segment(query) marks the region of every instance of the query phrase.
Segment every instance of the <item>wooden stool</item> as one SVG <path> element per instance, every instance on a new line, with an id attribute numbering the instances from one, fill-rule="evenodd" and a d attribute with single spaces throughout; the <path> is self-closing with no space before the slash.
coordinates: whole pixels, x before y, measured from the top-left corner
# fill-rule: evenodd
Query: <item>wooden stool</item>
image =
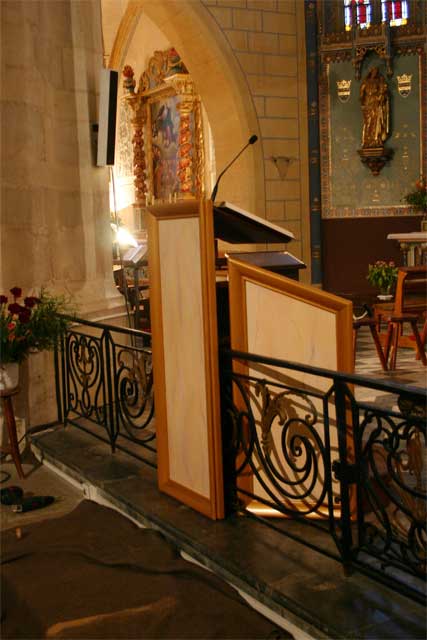
<path id="1" fill-rule="evenodd" d="M 0 448 L 1 452 L 11 455 L 19 476 L 22 480 L 24 477 L 24 473 L 22 468 L 19 448 L 18 444 L 15 419 L 12 401 L 12 396 L 17 394 L 19 391 L 19 386 L 14 389 L 0 391 L 0 396 L 3 407 L 3 417 L 7 427 L 9 442 L 9 446 Z"/>
<path id="2" fill-rule="evenodd" d="M 426 344 L 427 340 L 427 317 L 424 322 L 420 337 L 423 348 L 425 349 Z"/>
<path id="3" fill-rule="evenodd" d="M 357 338 L 358 330 L 362 327 L 368 327 L 371 333 L 380 362 L 382 367 L 384 371 L 387 371 L 387 363 L 386 358 L 382 349 L 377 329 L 377 321 L 375 318 L 365 317 L 364 318 L 353 320 L 353 346 L 354 362 L 356 357 L 356 350 Z"/>
<path id="4" fill-rule="evenodd" d="M 386 360 L 390 357 L 389 370 L 395 370 L 396 366 L 397 351 L 399 344 L 399 340 L 403 333 L 403 327 L 404 323 L 409 323 L 411 327 L 415 341 L 415 345 L 417 354 L 417 358 L 421 359 L 424 366 L 427 366 L 427 360 L 423 343 L 417 326 L 418 316 L 417 314 L 403 313 L 401 314 L 392 314 L 388 319 L 388 327 L 386 339 L 385 354 Z"/>

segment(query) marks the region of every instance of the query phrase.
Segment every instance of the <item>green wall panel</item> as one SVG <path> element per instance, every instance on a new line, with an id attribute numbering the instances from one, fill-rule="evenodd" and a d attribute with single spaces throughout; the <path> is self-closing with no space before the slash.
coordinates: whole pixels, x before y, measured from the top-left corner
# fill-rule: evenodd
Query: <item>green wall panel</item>
<path id="1" fill-rule="evenodd" d="M 402 198 L 421 173 L 420 80 L 420 60 L 418 55 L 396 56 L 393 61 L 394 75 L 388 79 L 384 62 L 374 54 L 365 59 L 362 70 L 362 77 L 360 81 L 356 80 L 353 66 L 350 61 L 331 63 L 328 67 L 328 77 L 329 147 L 324 155 L 324 162 L 328 162 L 329 186 L 328 206 L 324 211 L 325 217 L 369 216 L 387 215 L 393 207 L 395 215 L 405 213 L 406 208 Z M 360 84 L 372 66 L 378 66 L 388 85 L 390 96 L 390 134 L 384 147 L 393 149 L 394 153 L 392 158 L 384 167 L 378 176 L 373 176 L 369 168 L 361 162 L 357 151 L 361 148 L 362 114 L 359 97 Z M 412 75 L 411 92 L 407 97 L 402 97 L 398 90 L 397 77 L 404 74 Z M 337 81 L 351 80 L 351 93 L 347 102 L 341 102 L 338 97 Z"/>

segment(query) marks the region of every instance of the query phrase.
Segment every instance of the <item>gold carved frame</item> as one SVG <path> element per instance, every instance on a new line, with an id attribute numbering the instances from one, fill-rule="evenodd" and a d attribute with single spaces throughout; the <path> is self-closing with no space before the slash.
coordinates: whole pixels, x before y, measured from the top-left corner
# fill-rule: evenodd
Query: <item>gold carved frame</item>
<path id="1" fill-rule="evenodd" d="M 139 79 L 137 92 L 133 69 L 129 65 L 123 68 L 125 97 L 132 109 L 133 139 L 132 137 L 135 192 L 135 206 L 144 207 L 157 201 L 168 202 L 191 198 L 201 198 L 204 193 L 204 147 L 200 97 L 196 94 L 193 82 L 178 53 L 173 48 L 162 52 L 156 51 Z"/>

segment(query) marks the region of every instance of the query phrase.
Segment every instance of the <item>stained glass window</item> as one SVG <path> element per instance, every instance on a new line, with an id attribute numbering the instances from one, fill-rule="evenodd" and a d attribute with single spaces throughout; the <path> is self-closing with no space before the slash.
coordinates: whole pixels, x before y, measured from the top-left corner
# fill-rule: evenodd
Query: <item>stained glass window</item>
<path id="1" fill-rule="evenodd" d="M 356 23 L 362 28 L 366 28 L 370 26 L 372 17 L 372 11 L 371 0 L 344 0 L 344 10 L 345 26 L 346 30 L 350 30 L 352 28 L 353 18 L 353 7 L 355 7 L 355 11 Z"/>
<path id="2" fill-rule="evenodd" d="M 346 30 L 351 30 L 353 23 L 353 16 L 355 16 L 355 22 L 362 28 L 369 28 L 372 18 L 372 0 L 344 0 L 344 18 Z M 389 22 L 390 26 L 399 26 L 407 23 L 409 14 L 408 4 L 408 0 L 381 0 L 381 10 L 382 22 Z"/>
<path id="3" fill-rule="evenodd" d="M 407 0 L 381 0 L 382 16 L 382 21 L 385 22 L 389 20 L 390 26 L 399 26 L 407 23 L 408 17 L 408 4 Z"/>
<path id="4" fill-rule="evenodd" d="M 347 30 L 351 30 L 352 24 L 352 0 L 344 0 L 344 11 L 345 29 Z"/>

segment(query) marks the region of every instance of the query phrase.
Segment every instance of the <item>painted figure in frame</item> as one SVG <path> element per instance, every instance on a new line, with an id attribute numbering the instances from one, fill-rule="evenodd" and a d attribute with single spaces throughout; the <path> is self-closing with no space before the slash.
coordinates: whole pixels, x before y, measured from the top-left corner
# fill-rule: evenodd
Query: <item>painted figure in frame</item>
<path id="1" fill-rule="evenodd" d="M 360 87 L 360 96 L 363 118 L 362 141 L 362 148 L 382 148 L 389 134 L 389 92 L 387 84 L 378 67 L 373 67 L 367 74 Z"/>
<path id="2" fill-rule="evenodd" d="M 166 199 L 179 190 L 178 173 L 178 145 L 179 115 L 176 108 L 177 97 L 173 96 L 155 101 L 151 104 L 152 132 L 153 185 L 153 193 L 156 198 Z"/>

